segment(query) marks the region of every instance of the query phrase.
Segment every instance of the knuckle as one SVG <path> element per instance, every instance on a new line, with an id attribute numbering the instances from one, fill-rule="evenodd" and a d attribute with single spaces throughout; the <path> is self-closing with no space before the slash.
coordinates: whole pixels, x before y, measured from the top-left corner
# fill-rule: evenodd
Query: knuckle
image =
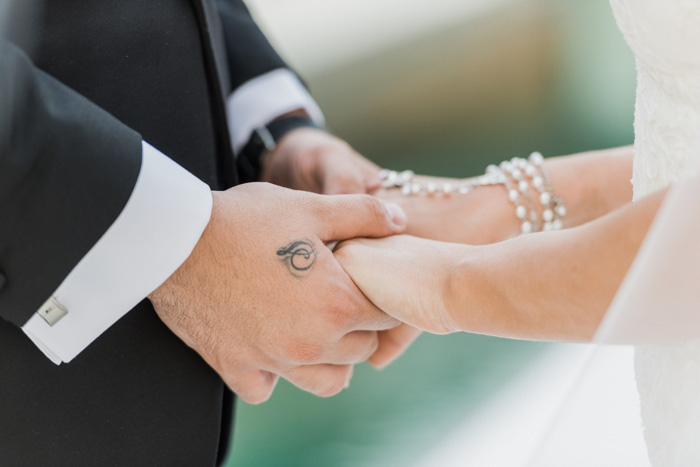
<path id="1" fill-rule="evenodd" d="M 388 228 L 388 218 L 385 210 L 384 205 L 379 199 L 373 196 L 369 195 L 362 195 L 362 202 L 366 211 L 369 213 L 373 225 L 378 226 L 383 226 Z"/>
<path id="2" fill-rule="evenodd" d="M 362 204 L 365 210 L 370 212 L 377 217 L 378 220 L 384 220 L 385 216 L 382 202 L 377 198 L 373 196 L 369 195 L 359 195 Z"/>
<path id="3" fill-rule="evenodd" d="M 335 174 L 330 178 L 329 182 L 341 188 L 345 188 L 351 191 L 351 192 L 358 187 L 362 185 L 359 174 L 342 173 L 340 174 Z"/>
<path id="4" fill-rule="evenodd" d="M 359 319 L 358 313 L 354 310 L 347 306 L 337 306 L 328 314 L 328 320 L 331 326 L 335 329 L 340 329 L 344 330 L 352 328 L 357 323 Z"/>
<path id="5" fill-rule="evenodd" d="M 289 361 L 301 364 L 312 364 L 318 362 L 324 354 L 324 348 L 320 345 L 303 342 L 291 341 L 286 344 L 285 349 L 286 356 Z"/>
<path id="6" fill-rule="evenodd" d="M 315 217 L 324 222 L 333 217 L 334 211 L 333 206 L 328 202 L 329 200 L 314 197 L 314 198 L 308 200 L 308 204 L 309 210 Z"/>
<path id="7" fill-rule="evenodd" d="M 325 390 L 323 389 L 327 383 L 319 371 L 310 367 L 305 367 L 296 369 L 298 370 L 287 376 L 289 380 L 298 387 L 312 394 L 317 395 Z"/>
<path id="8" fill-rule="evenodd" d="M 356 154 L 356 153 L 350 144 L 346 141 L 342 139 L 335 137 L 333 137 L 334 142 L 337 146 L 339 150 L 351 153 L 352 154 Z"/>

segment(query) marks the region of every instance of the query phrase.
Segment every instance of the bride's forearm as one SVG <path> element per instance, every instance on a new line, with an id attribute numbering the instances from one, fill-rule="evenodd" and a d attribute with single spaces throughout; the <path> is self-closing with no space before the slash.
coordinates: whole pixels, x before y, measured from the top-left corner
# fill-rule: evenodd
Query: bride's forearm
<path id="1" fill-rule="evenodd" d="M 517 218 L 507 192 L 502 186 L 485 186 L 472 190 L 465 195 L 443 196 L 404 196 L 399 189 L 382 190 L 376 193 L 380 198 L 403 206 L 409 221 L 406 233 L 416 236 L 441 241 L 478 245 L 499 242 L 520 234 L 522 221 Z M 547 159 L 543 164 L 556 194 L 563 199 L 567 213 L 562 220 L 565 228 L 577 226 L 599 217 L 631 200 L 632 147 L 625 147 L 584 153 Z M 465 180 L 418 176 L 414 181 L 426 185 L 430 183 L 437 185 L 445 183 L 457 186 Z M 530 186 L 530 199 L 537 200 L 532 204 L 538 218 L 542 220 L 544 208 L 534 187 Z"/>
<path id="2" fill-rule="evenodd" d="M 567 216 L 563 219 L 565 227 L 574 227 L 598 218 L 631 201 L 632 197 L 632 186 L 630 181 L 632 177 L 633 151 L 632 146 L 608 149 L 546 159 L 545 166 L 555 192 L 563 199 L 567 209 Z"/>
<path id="3" fill-rule="evenodd" d="M 452 276 L 448 299 L 449 313 L 460 328 L 466 331 L 517 338 L 545 340 L 586 341 L 591 339 L 631 264 L 652 221 L 665 195 L 665 190 L 623 207 L 592 222 L 573 229 L 520 237 L 498 244 L 469 249 Z M 468 289 L 462 284 L 470 284 Z"/>

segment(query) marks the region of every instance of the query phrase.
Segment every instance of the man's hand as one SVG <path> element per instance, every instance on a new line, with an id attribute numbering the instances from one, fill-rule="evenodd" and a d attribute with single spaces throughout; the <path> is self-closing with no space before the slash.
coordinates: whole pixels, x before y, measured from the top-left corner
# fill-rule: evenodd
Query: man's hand
<path id="1" fill-rule="evenodd" d="M 387 366 L 403 354 L 408 347 L 418 338 L 422 331 L 405 323 L 403 323 L 398 326 L 390 329 L 378 332 L 378 346 L 376 351 L 369 357 L 368 362 L 377 369 L 382 369 Z"/>
<path id="2" fill-rule="evenodd" d="M 312 128 L 299 128 L 288 133 L 280 140 L 276 148 L 267 156 L 262 173 L 262 180 L 293 189 L 333 195 L 340 194 L 370 193 L 380 187 L 381 183 L 378 174 L 379 170 L 377 166 L 353 150 L 348 144 L 324 131 Z"/>
<path id="3" fill-rule="evenodd" d="M 293 130 L 281 139 L 273 152 L 268 155 L 262 173 L 262 180 L 290 188 L 332 195 L 336 194 L 373 193 L 380 189 L 379 167 L 356 152 L 345 142 L 321 130 L 309 128 Z M 377 368 L 383 368 L 399 357 L 419 335 L 420 331 L 407 325 L 403 324 L 397 327 L 378 333 L 378 348 L 369 359 L 369 363 Z"/>
<path id="4" fill-rule="evenodd" d="M 328 197 L 290 190 L 255 182 L 214 194 L 214 206 L 210 223 L 188 260 L 160 287 L 149 297 L 160 317 L 178 337 L 195 350 L 216 370 L 230 388 L 248 403 L 259 403 L 268 399 L 279 376 L 314 394 L 328 396 L 337 393 L 349 383 L 353 364 L 366 360 L 377 348 L 377 331 L 394 327 L 399 323 L 385 314 L 367 300 L 341 268 L 325 244 L 355 237 L 380 237 L 395 234 L 403 230 L 405 218 L 401 210 L 367 195 Z"/>

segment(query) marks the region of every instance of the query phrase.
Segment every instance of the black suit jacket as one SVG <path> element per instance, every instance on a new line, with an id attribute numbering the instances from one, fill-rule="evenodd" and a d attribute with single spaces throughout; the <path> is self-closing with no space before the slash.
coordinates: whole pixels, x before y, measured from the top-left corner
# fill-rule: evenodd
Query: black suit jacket
<path id="1" fill-rule="evenodd" d="M 285 66 L 254 23 L 241 0 L 61 0 L 17 2 L 15 26 L 0 45 L 0 318 L 0 465 L 210 465 L 223 458 L 228 441 L 232 403 L 217 375 L 159 321 L 148 300 L 142 302 L 68 365 L 54 366 L 19 330 L 116 219 L 129 198 L 140 169 L 142 138 L 165 153 L 216 190 L 238 183 L 225 117 L 225 98 L 232 89 L 261 74 Z"/>

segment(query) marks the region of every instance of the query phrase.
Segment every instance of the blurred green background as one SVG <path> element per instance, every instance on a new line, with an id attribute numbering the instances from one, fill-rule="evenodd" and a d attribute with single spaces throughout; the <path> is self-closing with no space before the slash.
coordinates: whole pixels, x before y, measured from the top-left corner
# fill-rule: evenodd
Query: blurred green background
<path id="1" fill-rule="evenodd" d="M 538 150 L 548 156 L 628 144 L 633 141 L 634 60 L 617 29 L 607 0 L 434 0 L 427 5 L 411 0 L 247 0 L 271 40 L 306 81 L 323 110 L 330 128 L 379 165 L 396 169 L 410 168 L 424 174 L 464 177 L 481 173 L 487 164 Z M 556 344 L 530 343 L 463 334 L 438 337 L 423 335 L 397 363 L 379 373 L 364 365 L 357 368 L 350 388 L 334 398 L 317 399 L 281 381 L 270 401 L 257 407 L 238 403 L 231 466 L 412 466 L 502 390 L 532 368 Z M 530 395 L 522 394 L 524 405 Z"/>

